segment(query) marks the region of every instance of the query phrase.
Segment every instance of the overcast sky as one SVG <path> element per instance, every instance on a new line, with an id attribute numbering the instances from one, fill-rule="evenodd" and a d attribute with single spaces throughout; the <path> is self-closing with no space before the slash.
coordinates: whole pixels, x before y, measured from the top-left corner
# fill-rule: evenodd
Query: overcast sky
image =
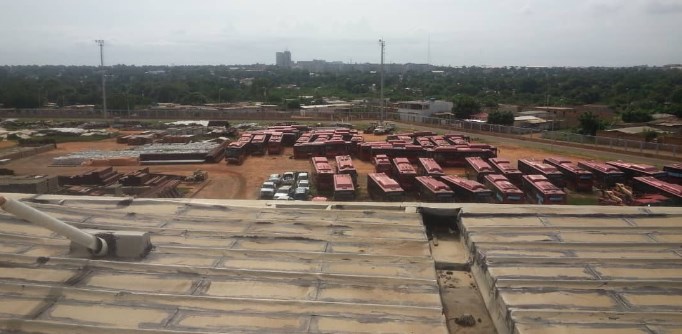
<path id="1" fill-rule="evenodd" d="M 682 62 L 682 0 L 339 0 L 193 0 L 120 0 L 110 1 L 88 0 L 0 0 L 0 64 L 40 64 L 99 65 L 99 52 L 94 39 L 105 39 L 105 64 L 166 65 L 275 63 L 275 51 L 290 49 L 293 61 L 319 59 L 348 62 L 379 62 L 379 37 L 386 40 L 386 61 L 398 63 L 427 63 L 429 53 L 432 65 L 458 65 L 601 66 L 658 65 Z"/>

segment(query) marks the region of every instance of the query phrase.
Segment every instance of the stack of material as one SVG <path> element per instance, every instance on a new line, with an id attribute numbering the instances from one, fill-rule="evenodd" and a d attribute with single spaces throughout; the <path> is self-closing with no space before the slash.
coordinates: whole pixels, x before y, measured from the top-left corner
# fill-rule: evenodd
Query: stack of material
<path id="1" fill-rule="evenodd" d="M 123 158 L 133 158 L 129 164 L 138 164 L 135 159 L 139 158 L 139 153 L 133 150 L 124 150 L 120 151 L 85 151 L 74 153 L 67 155 L 53 158 L 52 165 L 55 166 L 78 166 L 90 164 L 90 161 L 97 160 L 109 160 Z"/>
<path id="2" fill-rule="evenodd" d="M 26 147 L 22 146 L 5 149 L 0 152 L 0 160 L 8 159 L 11 160 L 15 160 L 21 158 L 32 156 L 37 154 L 49 151 L 56 148 L 56 144 L 47 144 L 39 146 L 31 147 Z"/>
<path id="3" fill-rule="evenodd" d="M 154 134 L 143 134 L 139 135 L 136 135 L 128 136 L 127 143 L 129 145 L 142 145 L 149 144 L 153 143 L 155 136 Z"/>
<path id="4" fill-rule="evenodd" d="M 64 188 L 63 193 L 69 195 L 74 195 L 85 196 L 83 195 L 92 196 L 102 196 L 106 193 L 100 189 L 102 188 L 96 187 L 90 187 L 74 185 L 69 185 Z"/>
<path id="5" fill-rule="evenodd" d="M 149 173 L 149 168 L 147 167 L 134 172 L 129 173 L 124 176 L 120 179 L 119 178 L 119 183 L 125 186 L 142 186 L 146 184 L 153 176 Z"/>
<path id="6" fill-rule="evenodd" d="M 139 197 L 148 198 L 177 198 L 182 197 L 182 194 L 178 191 L 177 187 L 180 183 L 180 180 L 174 178 L 174 177 L 162 175 L 158 175 L 153 177 L 144 184 L 150 188 L 140 194 Z"/>
<path id="7" fill-rule="evenodd" d="M 212 160 L 216 158 L 210 153 L 217 149 L 224 150 L 223 144 L 211 142 L 197 142 L 185 144 L 162 144 L 148 145 L 141 147 L 135 150 L 140 152 L 140 161 L 144 164 L 182 163 L 204 163 L 207 159 Z"/>
<path id="8" fill-rule="evenodd" d="M 179 143 L 186 144 L 192 141 L 192 139 L 196 136 L 192 135 L 167 135 L 162 138 L 162 143 Z"/>
<path id="9" fill-rule="evenodd" d="M 56 177 L 36 176 L 2 176 L 0 179 L 0 192 L 36 194 L 50 194 L 59 192 L 60 188 Z"/>
<path id="10" fill-rule="evenodd" d="M 205 162 L 210 163 L 217 163 L 223 160 L 225 156 L 226 147 L 230 144 L 226 141 L 225 141 L 209 151 L 205 158 Z"/>
<path id="11" fill-rule="evenodd" d="M 116 182 L 122 177 L 122 174 L 114 171 L 112 167 L 106 167 L 104 168 L 95 169 L 87 172 L 69 177 L 61 178 L 60 179 L 61 184 L 66 185 L 91 185 L 106 186 Z"/>

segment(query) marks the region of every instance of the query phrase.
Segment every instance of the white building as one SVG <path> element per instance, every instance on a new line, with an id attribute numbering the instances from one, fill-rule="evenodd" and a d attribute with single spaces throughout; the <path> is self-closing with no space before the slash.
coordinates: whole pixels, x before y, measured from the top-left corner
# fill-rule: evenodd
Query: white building
<path id="1" fill-rule="evenodd" d="M 432 117 L 433 114 L 438 113 L 448 113 L 452 112 L 453 102 L 432 99 L 431 100 L 407 101 L 399 102 L 397 112 L 399 113 L 401 121 L 423 122 L 425 117 Z"/>

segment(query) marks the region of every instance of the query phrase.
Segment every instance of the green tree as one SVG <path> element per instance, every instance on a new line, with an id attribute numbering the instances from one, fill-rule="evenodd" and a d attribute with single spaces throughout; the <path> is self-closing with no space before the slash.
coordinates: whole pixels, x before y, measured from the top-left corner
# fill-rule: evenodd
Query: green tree
<path id="1" fill-rule="evenodd" d="M 588 111 L 580 115 L 579 118 L 580 127 L 579 132 L 588 135 L 595 136 L 597 131 L 605 129 L 605 123 L 597 116 L 592 113 L 593 112 Z"/>
<path id="2" fill-rule="evenodd" d="M 644 110 L 639 109 L 637 110 L 629 110 L 621 113 L 621 118 L 623 122 L 630 123 L 639 123 L 651 121 L 653 118 L 649 112 Z"/>
<path id="3" fill-rule="evenodd" d="M 466 95 L 458 95 L 454 97 L 452 111 L 458 119 L 465 119 L 470 118 L 470 116 L 476 113 L 480 112 L 481 107 L 479 103 L 475 99 L 470 96 Z"/>
<path id="4" fill-rule="evenodd" d="M 488 116 L 488 118 L 487 123 L 491 124 L 512 125 L 513 125 L 514 121 L 514 116 L 512 112 L 508 111 L 492 111 Z"/>

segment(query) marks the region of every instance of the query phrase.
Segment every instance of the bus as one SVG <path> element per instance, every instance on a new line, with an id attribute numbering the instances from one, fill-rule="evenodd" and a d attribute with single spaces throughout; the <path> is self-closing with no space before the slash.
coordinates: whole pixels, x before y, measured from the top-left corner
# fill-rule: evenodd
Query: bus
<path id="1" fill-rule="evenodd" d="M 646 177 L 652 177 L 656 178 L 660 180 L 665 180 L 667 177 L 667 173 L 664 171 L 659 169 L 654 166 L 645 164 L 635 164 L 622 161 L 618 160 L 619 161 L 607 161 L 606 164 L 613 166 L 621 170 L 624 174 L 626 181 L 630 181 L 632 178 L 645 176 Z"/>
<path id="2" fill-rule="evenodd" d="M 281 132 L 273 132 L 267 142 L 267 152 L 269 155 L 273 155 L 282 153 L 283 149 L 283 142 L 282 144 L 283 137 L 283 133 Z"/>
<path id="3" fill-rule="evenodd" d="M 682 205 L 682 185 L 669 183 L 653 177 L 633 177 L 632 188 L 634 194 L 658 194 L 667 197 L 671 200 L 671 205 L 678 206 Z"/>
<path id="4" fill-rule="evenodd" d="M 358 174 L 356 169 L 350 156 L 348 155 L 340 155 L 335 157 L 336 163 L 336 172 L 339 174 L 346 174 L 350 175 L 352 179 L 354 184 L 357 184 L 357 176 Z"/>
<path id="5" fill-rule="evenodd" d="M 600 189 L 609 189 L 615 186 L 616 183 L 624 183 L 625 180 L 624 173 L 615 167 L 607 164 L 594 161 L 582 161 L 578 162 L 578 166 L 593 173 L 594 186 Z"/>
<path id="6" fill-rule="evenodd" d="M 369 173 L 367 177 L 367 187 L 370 198 L 376 201 L 389 201 L 398 202 L 403 200 L 404 191 L 396 181 L 384 173 Z"/>
<path id="7" fill-rule="evenodd" d="M 335 174 L 333 178 L 333 199 L 337 201 L 351 201 L 355 199 L 355 190 L 354 181 L 350 174 Z"/>
<path id="8" fill-rule="evenodd" d="M 317 156 L 324 156 L 324 142 L 306 142 L 304 143 L 298 143 L 294 144 L 293 148 L 294 158 L 297 159 L 306 159 Z"/>
<path id="9" fill-rule="evenodd" d="M 456 202 L 469 203 L 491 203 L 493 192 L 482 184 L 476 181 L 456 176 L 447 175 L 441 177 L 441 180 L 453 190 L 454 194 L 454 198 Z"/>
<path id="10" fill-rule="evenodd" d="M 338 155 L 348 155 L 348 147 L 346 142 L 340 137 L 335 137 L 326 141 L 324 145 L 325 154 L 328 158 L 332 158 Z"/>
<path id="11" fill-rule="evenodd" d="M 256 133 L 251 140 L 251 154 L 254 155 L 264 155 L 266 151 L 266 146 L 267 138 L 266 134 L 262 133 Z"/>
<path id="12" fill-rule="evenodd" d="M 400 158 L 394 158 L 393 161 L 391 172 L 392 177 L 397 180 L 400 185 L 405 191 L 409 191 L 414 190 L 415 186 L 415 180 L 417 173 L 407 158 L 398 157 Z"/>
<path id="13" fill-rule="evenodd" d="M 316 187 L 318 191 L 329 191 L 333 190 L 333 179 L 334 171 L 331 166 L 330 166 L 326 157 L 312 157 L 311 161 L 313 169 L 312 177 L 315 183 Z"/>
<path id="14" fill-rule="evenodd" d="M 669 183 L 678 184 L 682 184 L 682 164 L 678 163 L 674 164 L 666 165 L 662 168 L 667 174 L 667 180 Z"/>
<path id="15" fill-rule="evenodd" d="M 435 202 L 444 203 L 453 202 L 454 196 L 454 192 L 444 183 L 430 176 L 419 176 L 415 178 L 418 199 L 424 202 Z"/>
<path id="16" fill-rule="evenodd" d="M 505 159 L 497 158 L 492 158 L 488 160 L 490 164 L 497 173 L 502 175 L 510 181 L 510 182 L 518 187 L 522 187 L 522 177 L 523 173 L 512 165 L 510 161 Z"/>
<path id="17" fill-rule="evenodd" d="M 441 176 L 445 175 L 443 170 L 434 159 L 430 158 L 419 158 L 418 160 L 417 169 L 418 175 L 423 176 Z"/>
<path id="18" fill-rule="evenodd" d="M 391 163 L 389 158 L 385 155 L 378 155 L 374 157 L 373 156 L 372 162 L 375 167 L 375 172 L 378 173 L 385 173 L 390 176 L 391 167 Z"/>
<path id="19" fill-rule="evenodd" d="M 558 188 L 565 188 L 565 182 L 563 173 L 558 170 L 555 166 L 541 162 L 536 160 L 528 159 L 518 159 L 518 169 L 523 173 L 527 175 L 542 175 Z"/>
<path id="20" fill-rule="evenodd" d="M 506 204 L 524 204 L 524 192 L 522 191 L 508 179 L 504 175 L 498 174 L 489 174 L 484 177 L 485 183 L 492 191 L 494 195 L 493 197 L 497 203 Z"/>
<path id="21" fill-rule="evenodd" d="M 524 190 L 529 203 L 538 204 L 566 204 L 567 198 L 565 192 L 549 181 L 549 179 L 542 175 L 524 175 L 523 180 Z"/>
<path id="22" fill-rule="evenodd" d="M 238 142 L 233 142 L 228 145 L 225 152 L 225 157 L 227 164 L 232 164 L 241 165 L 244 161 L 248 153 L 247 149 L 250 144 L 249 142 L 241 141 L 236 141 Z"/>
<path id="23" fill-rule="evenodd" d="M 466 146 L 449 146 L 445 147 L 437 147 L 433 148 L 433 157 L 441 166 L 452 167 L 460 167 L 465 166 L 465 159 L 468 157 L 480 157 L 486 159 L 493 157 L 493 152 L 487 149 L 481 148 L 474 148 Z"/>
<path id="24" fill-rule="evenodd" d="M 564 158 L 556 157 L 545 158 L 543 162 L 555 166 L 564 175 L 564 179 L 566 183 L 566 187 L 577 192 L 592 192 L 593 184 L 593 175 L 591 172 L 580 167 L 571 161 Z"/>
<path id="25" fill-rule="evenodd" d="M 490 164 L 483 159 L 479 157 L 468 157 L 464 159 L 466 163 L 465 169 L 465 173 L 468 178 L 478 181 L 480 183 L 484 182 L 485 175 L 496 173 Z"/>

